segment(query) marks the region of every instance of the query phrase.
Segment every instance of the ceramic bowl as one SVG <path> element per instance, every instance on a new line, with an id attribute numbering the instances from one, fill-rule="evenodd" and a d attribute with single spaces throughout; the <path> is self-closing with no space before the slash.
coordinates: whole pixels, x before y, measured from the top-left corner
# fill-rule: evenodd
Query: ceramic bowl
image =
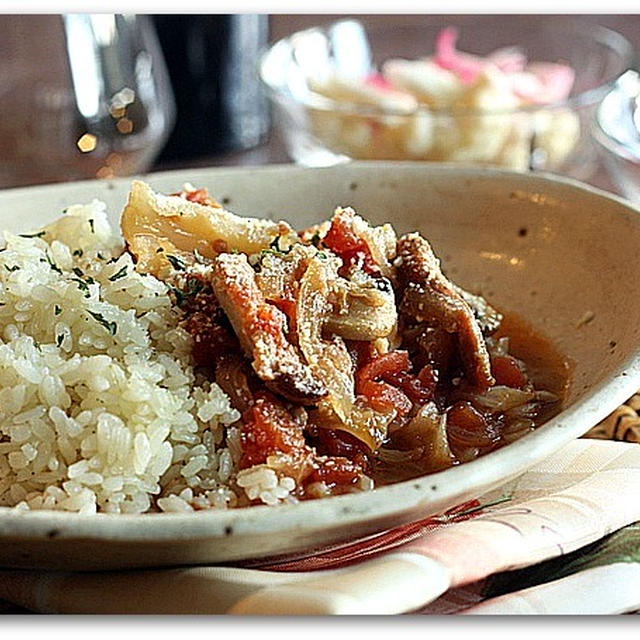
<path id="1" fill-rule="evenodd" d="M 639 212 L 624 201 L 570 180 L 490 169 L 467 169 L 425 163 L 355 163 L 318 170 L 291 166 L 198 170 L 149 175 L 144 178 L 157 190 L 173 193 L 186 182 L 206 187 L 233 212 L 288 219 L 300 228 L 328 217 L 336 205 L 351 205 L 374 223 L 392 222 L 399 232 L 417 229 L 430 239 L 449 276 L 470 291 L 481 293 L 506 313 L 518 313 L 572 362 L 571 384 L 565 408 L 559 415 L 518 441 L 474 461 L 427 476 L 363 493 L 289 505 L 184 514 L 84 515 L 60 512 L 22 512 L 0 508 L 0 566 L 89 570 L 227 562 L 300 551 L 369 534 L 435 514 L 500 485 L 581 435 L 621 404 L 640 386 L 640 262 L 636 259 L 640 238 Z M 97 198 L 106 202 L 115 225 L 118 221 L 130 180 L 73 183 L 0 192 L 1 226 L 13 230 L 29 230 L 58 216 L 65 206 Z"/>

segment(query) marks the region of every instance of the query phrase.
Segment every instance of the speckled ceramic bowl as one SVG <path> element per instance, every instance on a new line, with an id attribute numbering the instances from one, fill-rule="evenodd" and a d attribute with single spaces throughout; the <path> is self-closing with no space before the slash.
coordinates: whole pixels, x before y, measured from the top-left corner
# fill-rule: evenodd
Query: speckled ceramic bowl
<path id="1" fill-rule="evenodd" d="M 165 192 L 176 191 L 185 181 L 208 188 L 234 212 L 288 219 L 297 227 L 327 218 L 336 205 L 351 205 L 374 223 L 392 222 L 400 232 L 419 228 L 431 241 L 449 276 L 470 290 L 483 293 L 503 311 L 517 313 L 547 337 L 573 364 L 571 387 L 564 411 L 525 438 L 475 461 L 428 476 L 362 493 L 291 505 L 187 514 L 83 515 L 55 512 L 20 513 L 0 508 L 0 565 L 11 567 L 72 569 L 80 570 L 215 563 L 302 550 L 371 533 L 434 514 L 499 485 L 581 435 L 621 404 L 640 386 L 640 262 L 636 259 L 640 238 L 640 215 L 630 204 L 569 180 L 480 169 L 468 169 L 416 163 L 352 163 L 335 168 L 311 169 L 289 166 L 202 170 L 146 176 L 152 187 Z M 23 231 L 57 217 L 64 206 L 97 198 L 106 201 L 116 225 L 130 181 L 76 183 L 0 192 L 1 227 Z"/>

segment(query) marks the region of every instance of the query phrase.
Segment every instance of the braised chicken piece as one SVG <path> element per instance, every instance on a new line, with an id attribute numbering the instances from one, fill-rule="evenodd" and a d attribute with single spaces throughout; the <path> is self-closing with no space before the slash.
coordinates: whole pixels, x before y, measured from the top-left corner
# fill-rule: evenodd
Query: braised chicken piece
<path id="1" fill-rule="evenodd" d="M 326 395 L 327 391 L 322 381 L 316 377 L 286 336 L 287 326 L 287 316 L 275 306 L 266 301 L 257 283 L 255 273 L 244 254 L 229 254 L 223 253 L 214 260 L 211 277 L 212 287 L 234 330 L 246 355 L 252 360 L 252 365 L 259 377 L 284 397 L 294 402 L 314 404 Z"/>
<path id="2" fill-rule="evenodd" d="M 492 307 L 482 296 L 473 294 L 452 283 L 454 289 L 464 300 L 469 305 L 484 336 L 492 335 L 499 328 L 503 318 L 502 314 Z"/>
<path id="3" fill-rule="evenodd" d="M 400 310 L 419 323 L 437 327 L 456 336 L 459 352 L 468 381 L 479 389 L 487 389 L 494 384 L 489 356 L 481 328 L 471 308 L 459 291 L 442 273 L 439 261 L 434 254 L 428 241 L 417 233 L 411 233 L 399 238 L 397 257 L 395 263 L 400 299 Z"/>

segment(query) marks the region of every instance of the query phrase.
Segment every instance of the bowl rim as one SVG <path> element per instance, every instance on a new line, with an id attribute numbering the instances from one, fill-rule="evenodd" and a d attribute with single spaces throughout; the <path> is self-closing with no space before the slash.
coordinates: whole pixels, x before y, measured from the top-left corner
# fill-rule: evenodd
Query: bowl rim
<path id="1" fill-rule="evenodd" d="M 542 110 L 563 109 L 575 109 L 596 104 L 613 89 L 619 77 L 638 64 L 638 56 L 632 44 L 623 34 L 603 25 L 587 23 L 578 16 L 571 15 L 572 27 L 582 34 L 603 44 L 617 53 L 622 60 L 619 71 L 600 84 L 563 100 L 538 105 L 534 104 L 491 111 L 486 111 L 469 108 L 431 108 L 424 105 L 419 105 L 411 111 L 399 109 L 384 108 L 365 105 L 350 101 L 339 101 L 322 95 L 310 89 L 304 99 L 300 100 L 288 91 L 268 80 L 265 76 L 265 67 L 273 53 L 281 48 L 289 48 L 292 40 L 311 33 L 326 33 L 331 28 L 341 23 L 357 21 L 357 16 L 326 22 L 291 33 L 279 39 L 267 46 L 258 60 L 258 76 L 267 93 L 274 101 L 284 100 L 320 111 L 328 111 L 362 116 L 377 117 L 391 116 L 398 117 L 432 116 L 444 118 L 480 115 L 485 116 L 505 116 L 519 114 L 535 113 Z M 554 21 L 542 24 L 543 29 L 560 29 Z M 424 29 L 442 29 L 442 25 L 423 25 Z M 383 29 L 381 25 L 366 28 L 372 31 Z M 415 25 L 404 25 L 398 28 L 416 28 Z M 473 28 L 474 25 L 466 25 L 464 29 Z"/>
<path id="2" fill-rule="evenodd" d="M 295 531 L 322 530 L 337 522 L 342 530 L 375 518 L 392 517 L 442 497 L 442 479 L 453 482 L 468 470 L 473 469 L 475 477 L 483 481 L 504 482 L 505 476 L 500 474 L 501 462 L 513 456 L 533 464 L 580 436 L 633 394 L 640 380 L 640 344 L 619 366 L 614 374 L 594 387 L 586 396 L 570 405 L 535 431 L 501 449 L 462 465 L 414 479 L 382 487 L 370 492 L 334 496 L 329 499 L 303 502 L 291 505 L 257 506 L 244 509 L 214 510 L 193 513 L 87 514 L 52 511 L 22 511 L 0 506 L 0 539 L 45 540 L 53 538 L 107 540 L 126 543 L 147 542 L 180 542 L 233 536 L 273 534 Z M 503 177 L 514 176 L 535 186 L 564 185 L 570 191 L 588 193 L 598 199 L 612 200 L 622 207 L 619 214 L 635 219 L 640 209 L 625 199 L 573 179 L 546 173 L 523 174 L 493 167 L 462 167 L 458 165 L 401 161 L 361 161 L 348 164 L 357 167 L 424 167 L 425 171 L 458 173 L 460 177 Z M 344 167 L 308 168 L 290 164 L 256 167 L 220 167 L 213 170 L 222 173 L 240 173 L 254 170 L 281 173 L 300 171 L 311 172 L 342 171 Z M 212 170 L 184 169 L 146 174 L 145 179 L 180 178 Z M 26 196 L 33 191 L 63 190 L 71 185 L 67 183 L 3 190 Z M 102 183 L 102 188 L 112 188 L 113 183 L 129 183 L 133 177 L 107 181 L 93 180 L 83 181 L 86 186 Z M 542 439 L 546 455 L 533 455 L 534 445 Z"/>

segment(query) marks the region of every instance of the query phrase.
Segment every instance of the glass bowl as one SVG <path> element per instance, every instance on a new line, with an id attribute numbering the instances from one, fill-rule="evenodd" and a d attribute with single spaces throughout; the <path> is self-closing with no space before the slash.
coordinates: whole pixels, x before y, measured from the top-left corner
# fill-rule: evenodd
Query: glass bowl
<path id="1" fill-rule="evenodd" d="M 614 185 L 623 196 L 636 203 L 640 203 L 640 75 L 634 70 L 628 70 L 618 81 L 615 86 L 605 97 L 597 108 L 593 124 L 593 135 L 601 157 Z"/>
<path id="2" fill-rule="evenodd" d="M 620 34 L 572 15 L 528 20 L 526 27 L 507 16 L 463 16 L 460 25 L 435 24 L 429 16 L 389 16 L 368 25 L 366 20 L 346 19 L 294 33 L 274 43 L 260 60 L 260 75 L 273 104 L 273 118 L 293 161 L 308 166 L 326 166 L 351 159 L 436 161 L 494 165 L 521 171 L 532 170 L 553 171 L 585 180 L 593 171 L 597 157 L 589 131 L 595 107 L 613 86 L 617 78 L 634 63 L 633 46 Z M 412 103 L 397 95 L 369 100 L 370 78 L 380 78 L 379 71 L 390 59 L 414 60 L 432 55 L 444 27 L 454 27 L 459 34 L 458 51 L 485 56 L 497 50 L 522 53 L 529 62 L 561 63 L 573 69 L 575 80 L 567 98 L 541 104 L 514 105 L 514 100 L 504 100 L 503 87 L 487 74 L 463 88 L 463 97 L 449 104 L 444 100 L 429 105 L 421 98 Z M 338 77 L 338 89 L 328 93 L 325 88 Z M 354 100 L 353 88 L 362 93 Z"/>

